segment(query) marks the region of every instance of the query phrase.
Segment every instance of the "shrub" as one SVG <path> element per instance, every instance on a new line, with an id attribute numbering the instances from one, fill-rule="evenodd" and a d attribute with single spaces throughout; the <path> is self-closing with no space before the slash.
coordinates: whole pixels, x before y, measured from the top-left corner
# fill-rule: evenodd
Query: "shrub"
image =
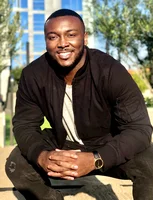
<path id="1" fill-rule="evenodd" d="M 149 107 L 153 107 L 153 98 L 146 97 L 145 100 L 146 106 Z"/>
<path id="2" fill-rule="evenodd" d="M 132 73 L 131 75 L 134 80 L 137 84 L 142 93 L 147 89 L 148 89 L 148 87 L 146 82 L 147 81 L 143 79 L 141 75 L 139 75 L 136 73 Z"/>

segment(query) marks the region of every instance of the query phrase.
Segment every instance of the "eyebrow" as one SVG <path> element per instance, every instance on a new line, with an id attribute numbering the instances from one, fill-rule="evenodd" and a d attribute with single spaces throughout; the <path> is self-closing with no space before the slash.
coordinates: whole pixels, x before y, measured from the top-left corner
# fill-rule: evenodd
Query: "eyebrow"
<path id="1" fill-rule="evenodd" d="M 47 35 L 54 34 L 59 34 L 57 32 L 51 31 L 47 33 Z M 71 29 L 66 31 L 67 33 L 73 31 L 79 31 L 76 29 Z"/>

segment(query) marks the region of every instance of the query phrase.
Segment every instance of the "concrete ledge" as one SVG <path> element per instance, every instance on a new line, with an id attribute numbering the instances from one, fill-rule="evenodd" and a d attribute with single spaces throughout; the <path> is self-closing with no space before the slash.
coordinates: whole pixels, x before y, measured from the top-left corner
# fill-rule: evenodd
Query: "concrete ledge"
<path id="1" fill-rule="evenodd" d="M 69 195 L 65 196 L 64 199 L 67 200 L 73 200 L 71 199 L 78 200 L 84 200 L 82 199 L 89 200 L 124 200 L 132 200 L 132 182 L 128 180 L 121 180 L 109 177 L 103 176 L 93 176 L 89 177 L 85 177 L 81 180 L 84 184 L 84 186 L 79 189 L 78 189 L 75 191 L 69 191 Z"/>
<path id="2" fill-rule="evenodd" d="M 93 177 L 82 179 L 85 185 L 78 189 L 69 189 L 63 190 L 64 196 L 64 200 L 124 200 L 132 200 L 132 185 L 131 181 L 128 181 L 120 180 L 108 177 L 100 176 L 93 176 Z M 1 187 L 0 189 L 0 199 L 3 200 L 9 199 L 14 200 L 25 200 L 25 199 L 18 191 L 14 190 L 10 187 L 11 188 L 3 188 L 3 192 Z"/>

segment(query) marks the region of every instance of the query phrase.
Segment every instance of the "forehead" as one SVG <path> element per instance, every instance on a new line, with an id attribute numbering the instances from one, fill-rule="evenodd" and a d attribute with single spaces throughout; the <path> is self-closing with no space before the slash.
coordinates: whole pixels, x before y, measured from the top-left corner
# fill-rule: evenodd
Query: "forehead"
<path id="1" fill-rule="evenodd" d="M 83 23 L 80 20 L 80 19 L 74 16 L 59 16 L 61 17 L 52 18 L 47 21 L 45 27 L 46 32 L 62 30 L 64 31 L 65 30 L 71 30 L 75 29 L 76 30 L 80 30 L 84 31 Z"/>

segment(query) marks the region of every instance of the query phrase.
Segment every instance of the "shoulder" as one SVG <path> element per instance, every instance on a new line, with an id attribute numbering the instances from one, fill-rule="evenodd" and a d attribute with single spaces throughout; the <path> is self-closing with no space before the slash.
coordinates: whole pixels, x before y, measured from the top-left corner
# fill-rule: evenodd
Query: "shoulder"
<path id="1" fill-rule="evenodd" d="M 120 63 L 118 61 L 108 54 L 100 50 L 96 49 L 91 49 L 87 48 L 87 50 L 90 62 L 92 66 L 100 68 L 100 70 L 107 69 L 111 69 L 113 66 L 113 68 L 116 67 L 122 67 Z"/>
<path id="2" fill-rule="evenodd" d="M 106 88 L 107 91 L 117 91 L 123 88 L 123 91 L 127 85 L 130 86 L 135 84 L 131 76 L 123 65 L 118 61 L 111 56 L 99 50 L 95 49 L 88 49 L 89 54 L 90 64 L 91 71 L 95 78 L 95 81 L 98 81 L 98 83 L 102 83 L 104 88 Z"/>
<path id="3" fill-rule="evenodd" d="M 49 63 L 48 62 L 47 57 L 47 53 L 44 54 L 35 60 L 33 61 L 27 66 L 23 69 L 22 76 L 23 77 L 27 80 L 31 81 L 44 82 L 46 77 L 51 73 L 52 69 Z"/>
<path id="4" fill-rule="evenodd" d="M 92 70 L 96 71 L 96 70 L 101 72 L 101 76 L 103 73 L 103 72 L 107 74 L 111 72 L 109 71 L 113 71 L 113 72 L 117 71 L 121 69 L 125 70 L 125 67 L 118 61 L 114 58 L 108 54 L 102 51 L 97 49 L 93 49 L 87 48 L 88 56 L 90 62 L 90 66 L 92 69 Z"/>
<path id="5" fill-rule="evenodd" d="M 106 53 L 98 49 L 87 48 L 88 54 L 89 54 L 89 58 L 92 60 L 93 59 L 98 61 L 98 62 L 102 61 L 100 62 L 112 62 L 110 61 L 115 60 L 113 57 Z"/>

